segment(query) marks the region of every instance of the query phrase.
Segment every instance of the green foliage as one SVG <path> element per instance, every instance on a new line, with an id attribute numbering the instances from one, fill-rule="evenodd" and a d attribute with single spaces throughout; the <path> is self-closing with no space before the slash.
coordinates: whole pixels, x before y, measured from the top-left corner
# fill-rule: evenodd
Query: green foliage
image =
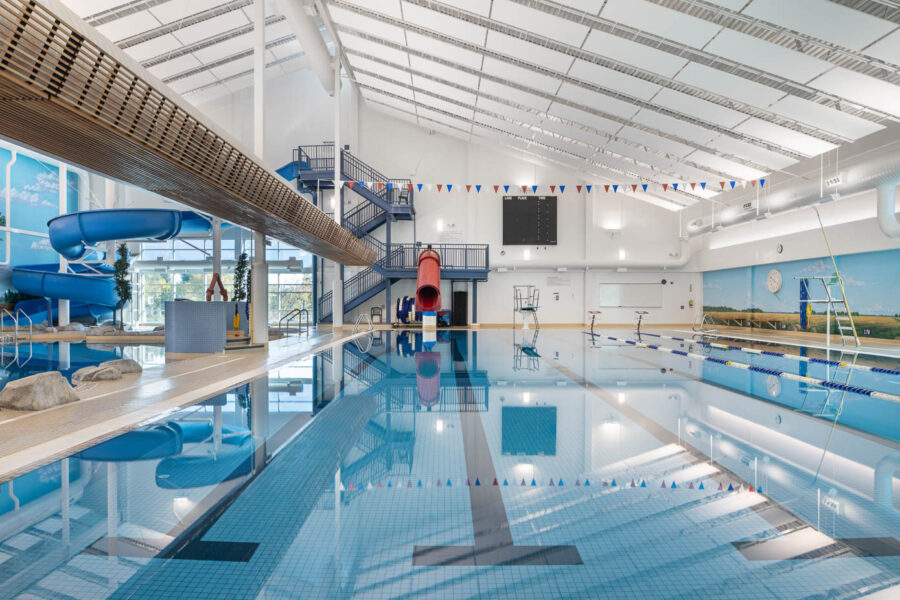
<path id="1" fill-rule="evenodd" d="M 239 256 L 234 272 L 234 283 L 232 299 L 235 301 L 242 301 L 246 300 L 246 284 L 248 264 L 248 256 L 246 252 L 244 252 Z"/>
<path id="2" fill-rule="evenodd" d="M 14 289 L 7 289 L 0 300 L 4 303 L 13 304 L 13 305 L 21 301 L 26 300 L 38 298 L 29 294 L 26 294 Z"/>
<path id="3" fill-rule="evenodd" d="M 124 306 L 132 297 L 132 285 L 129 270 L 129 254 L 127 246 L 124 242 L 119 244 L 116 254 L 117 258 L 114 264 L 114 272 L 115 290 L 119 299 L 119 308 L 121 312 L 121 326 L 124 326 Z"/>

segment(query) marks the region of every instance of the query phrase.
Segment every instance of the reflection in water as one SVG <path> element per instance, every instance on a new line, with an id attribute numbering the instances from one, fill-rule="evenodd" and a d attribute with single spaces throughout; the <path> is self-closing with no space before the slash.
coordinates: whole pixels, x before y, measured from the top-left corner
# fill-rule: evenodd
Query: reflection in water
<path id="1" fill-rule="evenodd" d="M 363 346 L 353 343 L 274 369 L 268 376 L 15 479 L 0 486 L 0 598 L 320 597 L 495 596 L 516 597 L 699 597 L 762 598 L 813 596 L 854 597 L 896 586 L 900 562 L 900 458 L 895 420 L 883 424 L 886 407 L 867 398 L 846 398 L 839 422 L 795 409 L 811 392 L 781 380 L 779 391 L 755 373 L 742 380 L 690 359 L 636 348 L 589 343 L 578 332 L 542 332 L 539 352 L 534 332 L 453 332 L 426 339 L 411 333 L 376 332 Z"/>

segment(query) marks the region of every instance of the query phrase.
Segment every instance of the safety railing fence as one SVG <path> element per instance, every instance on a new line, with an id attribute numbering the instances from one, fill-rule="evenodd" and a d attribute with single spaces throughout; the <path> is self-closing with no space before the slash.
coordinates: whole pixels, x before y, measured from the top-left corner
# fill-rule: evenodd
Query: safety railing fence
<path id="1" fill-rule="evenodd" d="M 364 234 L 367 226 L 371 223 L 379 219 L 384 215 L 385 211 L 376 204 L 368 202 L 362 202 L 356 207 L 347 212 L 343 218 L 343 225 L 358 237 Z"/>
<path id="2" fill-rule="evenodd" d="M 484 270 L 489 270 L 489 244 L 432 244 L 431 248 L 440 254 L 442 271 L 453 270 L 459 271 Z M 391 251 L 384 263 L 384 268 L 392 270 L 408 269 L 413 270 L 417 269 L 418 256 L 427 246 L 412 244 L 391 244 Z"/>
<path id="3" fill-rule="evenodd" d="M 294 152 L 294 159 L 298 166 L 299 170 L 313 170 L 317 171 L 328 170 L 333 171 L 334 167 L 334 144 L 320 144 L 318 145 L 306 145 L 296 148 Z"/>
<path id="4" fill-rule="evenodd" d="M 394 205 L 411 205 L 413 201 L 413 192 L 411 180 L 407 179 L 390 178 L 384 175 L 346 150 L 341 150 L 341 173 L 350 180 L 376 184 L 375 188 L 370 191 L 385 202 Z M 333 144 L 302 145 L 294 150 L 294 159 L 300 171 L 308 170 L 329 172 L 334 170 L 335 151 Z"/>

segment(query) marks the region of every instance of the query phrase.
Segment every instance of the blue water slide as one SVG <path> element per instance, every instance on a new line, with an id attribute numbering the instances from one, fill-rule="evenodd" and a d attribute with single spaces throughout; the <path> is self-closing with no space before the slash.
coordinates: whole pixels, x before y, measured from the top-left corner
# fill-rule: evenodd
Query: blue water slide
<path id="1" fill-rule="evenodd" d="M 49 239 L 52 247 L 68 260 L 77 260 L 87 255 L 89 245 L 116 240 L 152 239 L 162 241 L 181 235 L 209 232 L 211 225 L 209 219 L 195 212 L 163 209 L 112 209 L 79 212 L 59 216 L 48 221 Z M 70 264 L 68 273 L 60 273 L 58 263 L 14 266 L 12 270 L 12 284 L 18 291 L 42 298 L 71 300 L 70 318 L 93 317 L 97 319 L 109 314 L 118 303 L 111 268 L 101 265 Z M 34 300 L 18 303 L 16 309 L 21 308 L 34 319 L 50 321 L 52 315 L 47 315 L 46 301 Z"/>

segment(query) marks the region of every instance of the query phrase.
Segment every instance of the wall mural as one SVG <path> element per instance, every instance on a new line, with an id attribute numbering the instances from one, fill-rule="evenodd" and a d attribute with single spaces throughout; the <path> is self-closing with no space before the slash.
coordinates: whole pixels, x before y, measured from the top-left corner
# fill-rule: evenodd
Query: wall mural
<path id="1" fill-rule="evenodd" d="M 800 281 L 795 277 L 824 276 L 833 275 L 834 270 L 829 257 L 704 272 L 703 277 L 703 311 L 711 315 L 718 324 L 767 329 L 805 331 L 824 333 L 826 325 L 825 305 L 813 304 L 805 326 L 801 326 Z M 850 307 L 860 337 L 900 339 L 900 249 L 838 256 L 837 265 L 843 279 Z M 822 283 L 811 281 L 809 285 L 809 298 L 820 299 L 826 297 Z M 832 333 L 837 333 L 835 322 L 832 317 Z"/>

